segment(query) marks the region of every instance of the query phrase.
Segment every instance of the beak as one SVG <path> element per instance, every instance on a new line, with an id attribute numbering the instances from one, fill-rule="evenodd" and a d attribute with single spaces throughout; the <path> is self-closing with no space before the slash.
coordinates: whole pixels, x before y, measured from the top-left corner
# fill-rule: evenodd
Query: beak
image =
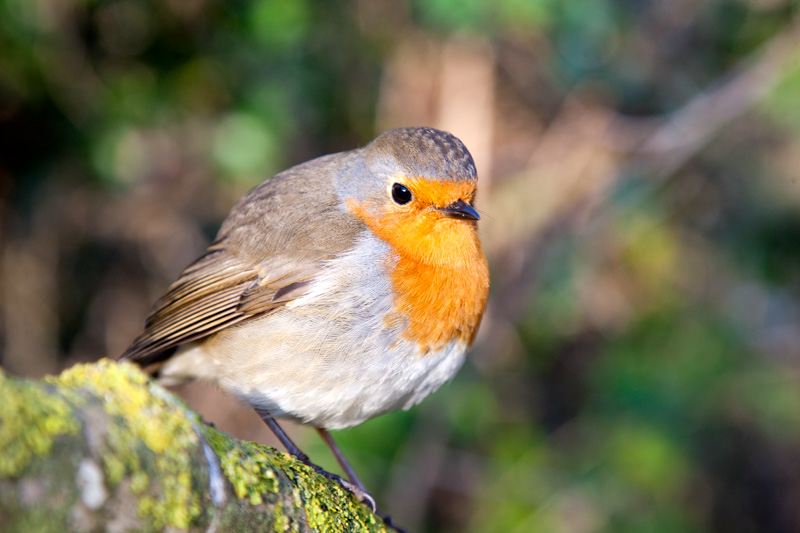
<path id="1" fill-rule="evenodd" d="M 446 207 L 437 209 L 443 216 L 451 218 L 458 218 L 468 220 L 480 220 L 480 216 L 476 209 L 462 200 L 459 200 Z"/>

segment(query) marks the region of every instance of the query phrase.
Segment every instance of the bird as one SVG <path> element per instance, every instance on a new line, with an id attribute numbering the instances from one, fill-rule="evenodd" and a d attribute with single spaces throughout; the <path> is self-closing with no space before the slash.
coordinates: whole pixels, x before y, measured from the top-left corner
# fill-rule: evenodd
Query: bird
<path id="1" fill-rule="evenodd" d="M 282 172 L 255 187 L 233 206 L 208 250 L 185 269 L 152 308 L 143 330 L 119 359 L 135 362 L 167 386 L 194 380 L 208 380 L 256 410 L 292 455 L 314 466 L 283 431 L 275 419 L 286 419 L 316 427 L 350 480 L 333 476 L 376 510 L 374 502 L 327 431 L 351 427 L 382 414 L 415 406 L 456 374 L 474 340 L 488 301 L 489 271 L 476 226 L 481 214 L 474 207 L 478 176 L 473 158 L 463 143 L 450 133 L 425 126 L 387 130 L 363 147 L 310 160 Z"/>

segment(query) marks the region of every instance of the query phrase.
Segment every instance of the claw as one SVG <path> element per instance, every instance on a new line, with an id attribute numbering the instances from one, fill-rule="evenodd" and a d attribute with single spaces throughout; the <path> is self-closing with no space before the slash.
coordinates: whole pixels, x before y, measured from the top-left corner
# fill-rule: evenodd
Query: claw
<path id="1" fill-rule="evenodd" d="M 380 517 L 388 527 L 400 533 L 406 533 L 403 529 L 393 523 L 390 517 L 382 514 L 378 511 L 375 499 L 363 488 L 349 465 L 333 442 L 331 436 L 324 430 L 318 430 L 332 450 L 345 471 L 354 478 L 352 482 L 338 475 L 328 472 L 315 464 L 297 447 L 273 418 L 268 411 L 258 408 L 254 408 L 261 418 L 284 445 L 289 453 L 327 479 L 336 482 L 352 494 L 361 502 L 369 506 L 373 513 Z"/>
<path id="2" fill-rule="evenodd" d="M 348 481 L 342 477 L 335 474 L 331 474 L 339 483 L 343 487 L 351 492 L 360 502 L 365 503 L 371 508 L 373 513 L 378 513 L 378 506 L 375 502 L 375 499 L 366 491 L 357 485 Z"/>

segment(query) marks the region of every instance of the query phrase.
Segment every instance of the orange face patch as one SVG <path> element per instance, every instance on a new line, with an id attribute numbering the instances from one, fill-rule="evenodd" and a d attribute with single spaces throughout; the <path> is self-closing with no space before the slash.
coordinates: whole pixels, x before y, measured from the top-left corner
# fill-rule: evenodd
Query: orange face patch
<path id="1" fill-rule="evenodd" d="M 419 344 L 423 353 L 444 348 L 450 341 L 459 340 L 471 345 L 486 304 L 489 284 L 488 266 L 479 241 L 475 222 L 447 217 L 437 210 L 460 200 L 471 202 L 474 197 L 475 185 L 471 182 L 451 182 L 418 178 L 397 179 L 412 192 L 412 201 L 402 206 L 393 202 L 387 189 L 386 203 L 375 207 L 351 202 L 348 206 L 351 212 L 366 223 L 373 233 L 394 248 L 396 262 L 390 276 L 395 296 L 395 313 L 409 323 L 404 337 Z M 386 318 L 392 323 L 400 317 L 395 315 Z"/>

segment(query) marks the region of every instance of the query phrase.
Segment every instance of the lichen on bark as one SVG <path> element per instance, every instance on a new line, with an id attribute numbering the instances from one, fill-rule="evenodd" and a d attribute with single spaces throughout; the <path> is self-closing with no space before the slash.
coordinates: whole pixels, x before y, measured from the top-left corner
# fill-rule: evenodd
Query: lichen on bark
<path id="1" fill-rule="evenodd" d="M 235 439 L 209 426 L 172 394 L 152 382 L 133 365 L 104 360 L 93 364 L 77 365 L 58 376 L 37 381 L 8 377 L 0 368 L 0 531 L 58 531 L 141 530 L 294 531 L 385 531 L 382 521 L 345 491 L 295 459 L 272 448 Z"/>

